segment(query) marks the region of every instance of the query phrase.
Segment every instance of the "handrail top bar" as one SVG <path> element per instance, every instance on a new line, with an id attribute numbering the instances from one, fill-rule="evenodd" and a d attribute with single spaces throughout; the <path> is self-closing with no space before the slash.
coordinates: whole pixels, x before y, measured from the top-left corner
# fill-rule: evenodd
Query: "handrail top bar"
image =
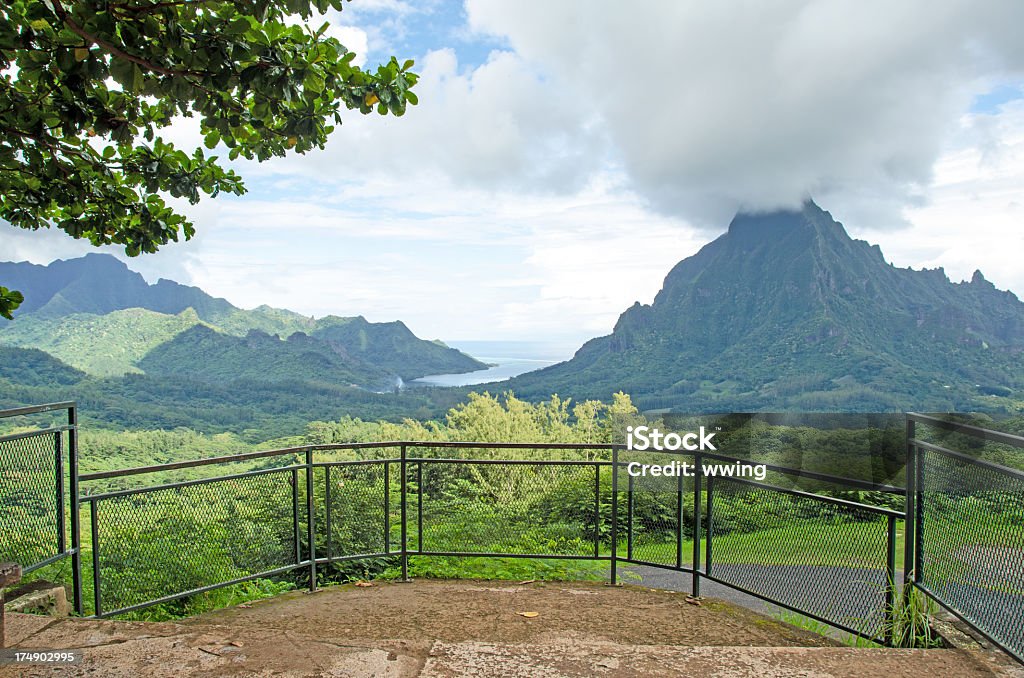
<path id="1" fill-rule="evenodd" d="M 323 447 L 321 446 L 307 446 L 300 447 L 251 452 L 225 456 L 176 462 L 132 468 L 81 474 L 78 480 L 83 481 L 98 480 L 174 470 L 226 463 L 230 463 L 262 458 L 304 453 L 312 447 Z"/>
<path id="2" fill-rule="evenodd" d="M 220 464 L 231 463 L 278 456 L 299 455 L 314 451 L 354 450 L 410 447 L 417 448 L 488 449 L 529 449 L 599 451 L 611 450 L 628 451 L 626 445 L 607 443 L 493 443 L 465 441 L 383 441 L 381 442 L 321 444 L 252 452 L 239 454 L 84 474 L 80 476 L 80 481 L 92 481 Z M 905 489 L 894 486 L 782 466 L 713 453 L 703 452 L 699 456 L 716 459 L 763 465 L 770 470 L 838 485 L 846 485 L 870 491 L 879 491 L 905 495 Z M 451 463 L 447 460 L 422 458 L 423 462 Z M 487 463 L 517 460 L 458 460 L 463 462 L 483 461 Z M 382 463 L 397 460 L 381 459 L 361 460 Z M 645 452 L 672 453 L 668 451 L 654 450 Z M 598 460 L 580 462 L 592 465 Z M 693 457 L 699 453 L 685 453 Z"/>
<path id="3" fill-rule="evenodd" d="M 963 462 L 1024 479 L 1024 471 L 1016 469 L 982 459 L 978 459 L 958 451 L 947 448 L 914 438 L 909 440 L 908 443 L 913 446 L 922 449 L 950 456 Z"/>
<path id="4" fill-rule="evenodd" d="M 1020 448 L 1024 448 L 1024 437 L 966 424 L 948 421 L 934 416 L 911 412 L 906 414 L 909 420 L 930 425 L 950 431 L 1009 445 Z"/>
<path id="5" fill-rule="evenodd" d="M 438 447 L 472 449 L 544 449 L 567 450 L 609 450 L 613 448 L 625 449 L 624 445 L 596 443 L 592 444 L 566 443 L 489 443 L 445 441 L 441 442 L 423 441 L 384 441 L 382 442 L 321 444 L 252 452 L 201 459 L 191 460 L 109 471 L 97 472 L 79 475 L 81 481 L 97 480 L 173 470 L 294 454 L 304 454 L 311 451 L 355 450 L 408 447 Z"/>
<path id="6" fill-rule="evenodd" d="M 763 466 L 770 471 L 836 484 L 847 485 L 869 491 L 877 491 L 902 495 L 906 494 L 905 488 L 853 478 L 839 476 L 803 469 L 795 469 L 775 464 L 733 457 L 717 453 L 701 452 L 700 456 L 724 461 L 745 463 Z"/>
<path id="7" fill-rule="evenodd" d="M 5 410 L 0 410 L 0 418 L 6 418 L 47 412 L 51 411 L 71 409 L 77 407 L 76 401 L 64 401 L 34 406 L 24 407 Z"/>
<path id="8" fill-rule="evenodd" d="M 723 481 L 729 481 L 809 499 L 815 500 L 879 514 L 899 518 L 905 517 L 904 513 L 887 508 L 864 504 L 836 497 L 831 497 L 793 489 L 785 488 L 769 483 L 732 476 L 708 476 L 716 483 Z"/>
<path id="9" fill-rule="evenodd" d="M 238 480 L 244 478 L 304 469 L 306 465 L 299 464 L 288 466 L 254 470 L 230 475 L 196 479 L 113 491 L 92 495 L 83 495 L 80 502 L 84 504 L 125 496 L 140 494 L 146 494 L 163 490 L 174 489 Z"/>
<path id="10" fill-rule="evenodd" d="M 0 443 L 27 438 L 39 436 L 50 435 L 75 429 L 75 427 L 70 425 L 62 425 L 60 426 L 52 427 L 2 436 L 0 436 Z"/>

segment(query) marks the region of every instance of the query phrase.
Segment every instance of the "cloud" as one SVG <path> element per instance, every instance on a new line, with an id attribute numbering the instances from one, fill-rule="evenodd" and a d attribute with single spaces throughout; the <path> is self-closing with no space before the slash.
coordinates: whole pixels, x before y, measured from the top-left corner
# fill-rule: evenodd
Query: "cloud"
<path id="1" fill-rule="evenodd" d="M 950 136 L 934 169 L 934 182 L 928 187 L 928 203 L 906 207 L 902 216 L 911 228 L 893 231 L 880 228 L 870 219 L 858 218 L 852 206 L 838 205 L 833 214 L 850 213 L 853 217 L 845 220 L 853 234 L 880 244 L 887 258 L 899 266 L 936 268 L 942 266 L 953 281 L 969 280 L 977 268 L 999 288 L 1012 290 L 1024 299 L 1024 270 L 1020 265 L 1020 256 L 1024 249 L 1024 198 L 1020 189 L 1024 184 L 1024 99 L 1005 103 L 992 113 L 971 114 L 961 117 L 955 133 Z"/>
<path id="2" fill-rule="evenodd" d="M 921 196 L 948 130 L 969 105 L 981 78 L 1024 71 L 1024 52 L 1016 28 L 1024 24 L 1024 3 L 1008 0 L 981 3 L 955 0 L 949 2 L 860 0 L 752 2 L 587 3 L 554 0 L 543 7 L 492 0 L 467 0 L 468 19 L 475 30 L 507 39 L 517 57 L 538 68 L 551 82 L 548 88 L 575 102 L 580 120 L 596 115 L 638 192 L 660 210 L 720 225 L 738 208 L 770 208 L 798 204 L 806 195 L 852 190 L 900 205 Z"/>
<path id="3" fill-rule="evenodd" d="M 472 187 L 547 193 L 571 193 L 584 185 L 599 167 L 607 149 L 603 134 L 571 98 L 561 95 L 531 66 L 513 52 L 493 51 L 486 62 L 475 68 L 461 69 L 454 50 L 446 48 L 429 52 L 416 66 L 421 78 L 415 89 L 420 102 L 401 119 L 348 113 L 325 151 L 309 155 L 303 163 L 275 164 L 267 172 L 309 172 L 322 176 L 326 172 L 336 179 L 358 180 L 367 175 L 403 177 L 410 181 L 429 181 L 438 176 Z"/>

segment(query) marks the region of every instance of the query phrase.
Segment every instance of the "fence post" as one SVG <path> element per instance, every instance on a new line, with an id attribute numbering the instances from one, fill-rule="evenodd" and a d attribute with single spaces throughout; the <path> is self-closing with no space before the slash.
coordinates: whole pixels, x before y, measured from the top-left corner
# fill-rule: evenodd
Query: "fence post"
<path id="1" fill-rule="evenodd" d="M 423 469 L 422 462 L 417 462 L 417 551 L 423 552 L 423 497 L 424 493 L 423 488 Z"/>
<path id="2" fill-rule="evenodd" d="M 401 564 L 402 582 L 410 581 L 408 575 L 408 556 L 407 533 L 407 446 L 403 443 L 400 447 L 400 502 L 401 524 Z"/>
<path id="3" fill-rule="evenodd" d="M 82 593 L 81 558 L 80 515 L 80 498 L 78 461 L 77 428 L 77 407 L 73 405 L 68 408 L 68 423 L 69 427 L 68 451 L 70 491 L 71 497 L 70 505 L 71 509 L 70 521 L 71 527 L 72 563 L 73 593 L 73 603 L 75 611 L 80 616 L 84 614 L 84 605 Z"/>
<path id="4" fill-rule="evenodd" d="M 101 583 L 102 583 L 100 567 L 100 553 L 98 511 L 97 501 L 91 498 L 90 505 L 90 521 L 92 544 L 93 579 L 94 595 L 94 616 L 98 618 L 102 616 Z"/>
<path id="5" fill-rule="evenodd" d="M 600 508 L 600 464 L 595 462 L 594 467 L 595 472 L 594 487 L 594 504 L 593 519 L 594 523 L 593 532 L 593 541 L 594 545 L 593 552 L 593 556 L 595 560 L 599 558 L 600 524 L 601 519 Z"/>
<path id="6" fill-rule="evenodd" d="M 294 558 L 296 566 L 301 563 L 301 547 L 299 517 L 298 475 L 297 470 L 294 466 L 291 470 L 291 477 L 293 508 L 293 526 L 294 548 Z"/>
<path id="7" fill-rule="evenodd" d="M 676 564 L 676 569 L 682 569 L 683 547 L 683 530 L 684 516 L 683 493 L 683 476 L 680 472 L 676 477 L 677 481 L 676 485 L 677 505 L 676 509 L 677 525 Z"/>
<path id="8" fill-rule="evenodd" d="M 712 562 L 713 522 L 713 486 L 714 476 L 707 476 L 707 486 L 706 493 L 707 497 L 706 520 L 705 562 L 704 571 L 706 576 L 711 576 Z"/>
<path id="9" fill-rule="evenodd" d="M 914 491 L 914 543 L 913 582 L 921 582 L 923 578 L 923 566 L 924 528 L 923 524 L 924 518 L 923 514 L 924 508 L 923 488 L 924 480 L 924 455 L 915 446 L 914 459 L 915 472 Z"/>
<path id="10" fill-rule="evenodd" d="M 617 546 L 618 542 L 617 525 L 618 493 L 618 447 L 612 447 L 612 502 L 611 525 L 611 567 L 610 582 L 612 586 L 617 585 Z"/>
<path id="11" fill-rule="evenodd" d="M 904 528 L 905 536 L 904 559 L 904 583 L 911 581 L 915 567 L 916 515 L 916 447 L 911 441 L 916 437 L 915 423 L 908 413 L 906 421 L 905 512 Z"/>
<path id="12" fill-rule="evenodd" d="M 894 610 L 896 581 L 895 572 L 896 537 L 896 516 L 891 514 L 888 516 L 887 561 L 887 581 L 885 591 L 885 605 L 883 615 L 883 637 L 885 645 L 892 646 L 894 637 L 895 608 Z"/>
<path id="13" fill-rule="evenodd" d="M 695 457 L 692 527 L 692 560 L 691 593 L 694 598 L 700 598 L 700 588 L 701 534 L 701 514 L 702 468 L 702 458 L 698 453 Z"/>
<path id="14" fill-rule="evenodd" d="M 627 560 L 633 560 L 633 533 L 634 511 L 634 476 L 627 474 L 627 523 L 626 527 L 627 531 Z"/>
<path id="15" fill-rule="evenodd" d="M 390 468 L 392 462 L 389 460 L 384 462 L 384 550 L 385 554 L 390 554 L 391 505 L 390 492 Z"/>
<path id="16" fill-rule="evenodd" d="M 64 463 L 63 434 L 59 431 L 54 434 L 55 491 L 58 536 L 57 553 L 64 554 L 67 550 L 65 513 L 64 480 Z"/>
<path id="17" fill-rule="evenodd" d="M 333 559 L 332 538 L 332 512 L 331 465 L 324 466 L 325 484 L 325 523 L 326 543 L 327 559 L 329 565 Z"/>
<path id="18" fill-rule="evenodd" d="M 307 448 L 305 458 L 306 493 L 307 515 L 307 531 L 309 562 L 309 574 L 310 578 L 309 589 L 311 593 L 317 590 L 316 571 L 315 526 L 314 487 L 313 448 Z"/>

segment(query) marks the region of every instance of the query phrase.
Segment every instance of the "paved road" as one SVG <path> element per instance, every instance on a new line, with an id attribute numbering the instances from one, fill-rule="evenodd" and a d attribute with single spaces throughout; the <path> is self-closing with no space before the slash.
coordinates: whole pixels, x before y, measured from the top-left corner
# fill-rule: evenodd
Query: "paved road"
<path id="1" fill-rule="evenodd" d="M 880 627 L 881 613 L 883 572 L 863 569 L 803 566 L 757 566 L 716 565 L 714 571 L 717 576 L 737 583 L 751 590 L 763 591 L 798 608 L 813 612 L 821 616 L 870 633 L 877 633 Z M 620 581 L 655 588 L 687 592 L 691 592 L 691 575 L 647 566 L 623 565 L 620 569 Z M 786 610 L 728 586 L 702 578 L 700 583 L 702 595 L 722 599 L 758 612 L 778 617 L 789 614 Z M 836 628 L 831 635 L 840 636 L 846 635 Z"/>

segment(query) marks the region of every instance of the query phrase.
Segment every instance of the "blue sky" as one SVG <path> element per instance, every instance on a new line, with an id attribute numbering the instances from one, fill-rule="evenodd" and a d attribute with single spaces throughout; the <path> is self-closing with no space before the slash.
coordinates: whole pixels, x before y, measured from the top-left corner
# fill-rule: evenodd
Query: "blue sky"
<path id="1" fill-rule="evenodd" d="M 129 263 L 152 281 L 162 276 L 199 286 L 244 308 L 266 303 L 314 315 L 363 315 L 374 321 L 402 319 L 420 336 L 454 341 L 470 339 L 544 340 L 572 346 L 610 331 L 620 313 L 635 302 L 650 303 L 672 265 L 724 231 L 735 210 L 794 206 L 810 194 L 858 237 L 877 243 L 896 266 L 943 267 L 953 280 L 968 279 L 977 267 L 999 287 L 1024 295 L 1024 95 L 1024 52 L 1016 28 L 1024 24 L 1024 3 L 1013 1 L 928 3 L 924 0 L 748 3 L 688 1 L 638 4 L 551 2 L 352 0 L 341 14 L 330 13 L 331 31 L 368 66 L 395 56 L 417 59 L 419 105 L 401 119 L 348 115 L 324 151 L 263 163 L 237 163 L 250 193 L 181 206 L 196 222 L 198 237 Z M 30 234 L 0 226 L 1 258 L 44 263 L 90 251 L 62 234 Z M 165 135 L 186 148 L 201 139 L 194 121 L 181 119 Z"/>

